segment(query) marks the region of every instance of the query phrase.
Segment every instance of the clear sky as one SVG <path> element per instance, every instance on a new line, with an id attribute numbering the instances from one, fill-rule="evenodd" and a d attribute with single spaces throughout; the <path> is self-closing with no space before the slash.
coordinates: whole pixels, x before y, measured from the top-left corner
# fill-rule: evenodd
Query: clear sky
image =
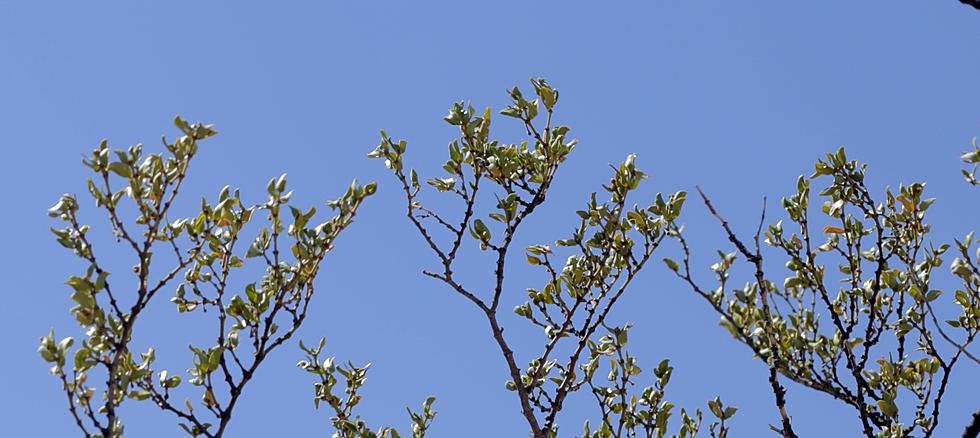
<path id="1" fill-rule="evenodd" d="M 505 89 L 543 75 L 562 93 L 556 117 L 581 143 L 563 167 L 550 200 L 519 237 L 521 246 L 564 238 L 575 222 L 574 212 L 609 176 L 608 164 L 638 152 L 637 165 L 652 175 L 641 191 L 644 203 L 659 191 L 691 190 L 699 183 L 738 230 L 753 232 L 762 195 L 769 196 L 771 218 L 779 217 L 778 199 L 794 190 L 796 176 L 811 172 L 813 161 L 843 144 L 852 156 L 870 164 L 869 179 L 876 189 L 921 180 L 938 200 L 931 211 L 936 241 L 948 241 L 978 226 L 977 194 L 959 177 L 958 155 L 980 131 L 980 13 L 953 0 L 795 2 L 762 0 L 681 2 L 279 2 L 0 2 L 0 123 L 5 161 L 2 269 L 4 285 L 1 419 L 8 436 L 78 436 L 56 381 L 36 353 L 37 339 L 54 326 L 59 335 L 80 335 L 69 313 L 67 278 L 85 268 L 53 241 L 45 211 L 65 191 L 85 195 L 86 170 L 79 160 L 106 137 L 115 148 L 143 142 L 156 151 L 161 133 L 174 137 L 173 115 L 214 123 L 221 134 L 204 144 L 184 192 L 188 207 L 231 183 L 251 202 L 262 202 L 267 179 L 287 171 L 299 205 L 317 205 L 340 194 L 352 178 L 379 182 L 380 188 L 324 263 L 312 314 L 298 337 L 313 340 L 327 334 L 329 354 L 358 363 L 373 362 L 360 411 L 370 424 L 408 425 L 404 406 L 417 407 L 427 395 L 437 396 L 433 437 L 523 437 L 527 429 L 514 395 L 503 388 L 507 373 L 481 313 L 466 301 L 419 272 L 436 261 L 408 224 L 394 180 L 379 162 L 364 157 L 377 143 L 379 128 L 409 141 L 408 164 L 435 172 L 455 131 L 440 119 L 454 100 L 470 100 L 476 108 L 505 106 Z M 716 325 L 717 316 L 659 264 L 651 264 L 611 319 L 636 323 L 630 343 L 647 371 L 667 357 L 676 367 L 667 398 L 690 410 L 716 395 L 738 408 L 733 436 L 766 436 L 779 418 L 766 385 L 766 367 Z M 277 350 L 247 390 L 234 418 L 230 436 L 329 436 L 329 412 L 313 412 L 311 381 L 294 365 L 302 356 L 294 343 Z M 859 430 L 855 414 L 830 398 L 789 384 L 788 405 L 800 436 L 852 436 Z M 173 372 L 188 368 L 191 358 L 182 334 L 204 328 L 177 314 L 161 295 L 136 342 L 154 346 Z M 700 203 L 689 201 L 682 216 L 693 244 L 698 275 L 710 284 L 715 247 L 730 250 L 712 217 Z M 976 409 L 977 365 L 962 364 L 946 401 L 938 437 L 958 434 Z M 148 405 L 125 411 L 127 437 L 180 435 L 172 417 Z M 523 303 L 524 289 L 542 282 L 515 251 L 503 307 Z M 521 361 L 538 348 L 539 334 L 509 315 L 503 320 Z M 580 432 L 583 419 L 595 419 L 594 409 L 574 404 L 561 419 L 563 433 Z M 501 139 L 519 141 L 517 127 L 497 116 Z M 87 200 L 81 213 L 94 228 L 107 225 Z M 491 269 L 475 264 L 466 273 L 484 283 Z M 131 264 L 119 249 L 115 271 L 123 275 Z M 666 245 L 659 257 L 677 255 L 676 246 Z"/>

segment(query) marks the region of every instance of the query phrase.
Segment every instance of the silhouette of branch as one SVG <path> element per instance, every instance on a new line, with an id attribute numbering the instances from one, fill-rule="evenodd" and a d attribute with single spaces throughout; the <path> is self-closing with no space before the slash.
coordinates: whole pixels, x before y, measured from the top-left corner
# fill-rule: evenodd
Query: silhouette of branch
<path id="1" fill-rule="evenodd" d="M 979 10 L 980 10 L 980 0 L 959 0 L 960 2 L 961 3 L 966 5 L 971 6 Z M 976 433 L 974 433 L 974 436 L 976 436 Z M 977 426 L 980 427 L 980 425 Z"/>
<path id="2" fill-rule="evenodd" d="M 967 427 L 962 436 L 962 438 L 977 438 L 980 434 L 980 411 L 979 411 L 975 413 L 974 412 L 971 423 Z"/>

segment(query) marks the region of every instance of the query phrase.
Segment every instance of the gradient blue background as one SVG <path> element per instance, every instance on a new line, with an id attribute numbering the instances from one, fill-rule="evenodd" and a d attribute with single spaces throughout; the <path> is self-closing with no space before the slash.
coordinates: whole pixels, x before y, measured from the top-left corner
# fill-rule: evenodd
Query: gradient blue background
<path id="1" fill-rule="evenodd" d="M 317 205 L 340 194 L 352 178 L 380 182 L 380 188 L 324 263 L 311 316 L 298 336 L 313 341 L 326 333 L 330 355 L 373 364 L 360 411 L 370 424 L 408 425 L 404 406 L 416 407 L 428 394 L 437 396 L 433 437 L 519 437 L 527 430 L 514 395 L 503 390 L 506 370 L 481 313 L 444 286 L 419 274 L 421 267 L 435 267 L 435 260 L 405 219 L 401 195 L 382 163 L 364 158 L 377 142 L 379 128 L 409 141 L 408 164 L 435 173 L 455 130 L 440 120 L 453 100 L 467 99 L 477 108 L 506 105 L 505 89 L 542 75 L 562 92 L 556 118 L 582 142 L 562 170 L 548 202 L 518 237 L 520 246 L 563 239 L 576 221 L 573 213 L 609 175 L 608 165 L 638 152 L 638 165 L 652 175 L 636 202 L 648 202 L 657 191 L 705 189 L 737 230 L 754 232 L 762 195 L 770 196 L 770 218 L 781 217 L 778 202 L 823 153 L 844 145 L 852 157 L 871 163 L 869 181 L 876 189 L 921 180 L 938 200 L 931 209 L 936 241 L 948 241 L 977 227 L 977 194 L 960 178 L 957 156 L 980 131 L 980 13 L 953 0 L 768 2 L 286 2 L 275 5 L 246 2 L 0 2 L 0 122 L 3 151 L 3 344 L 0 416 L 5 436 L 78 436 L 57 383 L 35 351 L 38 338 L 54 326 L 59 336 L 80 335 L 68 311 L 66 278 L 85 268 L 53 241 L 45 211 L 64 192 L 84 194 L 88 171 L 78 160 L 106 137 L 115 148 L 142 142 L 155 151 L 161 134 L 175 135 L 174 114 L 215 124 L 221 134 L 204 144 L 184 192 L 187 210 L 228 183 L 241 188 L 247 202 L 261 202 L 266 180 L 287 171 L 299 205 Z M 716 395 L 738 408 L 733 436 L 773 436 L 766 424 L 778 422 L 763 364 L 730 339 L 706 304 L 658 263 L 650 265 L 610 319 L 636 323 L 630 340 L 647 371 L 668 357 L 676 367 L 667 398 L 691 411 Z M 236 412 L 229 436 L 329 436 L 329 412 L 313 412 L 311 380 L 293 366 L 301 355 L 293 342 L 276 352 L 251 383 Z M 135 341 L 142 347 L 156 344 L 161 363 L 180 373 L 191 361 L 185 338 L 210 339 L 210 327 L 177 313 L 162 295 Z M 854 436 L 859 429 L 854 412 L 825 396 L 789 384 L 788 406 L 800 436 Z M 978 366 L 964 363 L 953 377 L 937 436 L 957 436 L 977 408 Z M 717 225 L 701 203 L 690 202 L 683 213 L 699 277 L 710 288 L 714 247 L 729 249 Z M 181 436 L 172 417 L 149 404 L 124 410 L 128 436 Z M 544 284 L 514 251 L 503 308 L 524 302 L 524 288 Z M 522 363 L 541 344 L 539 331 L 508 315 L 503 322 Z M 596 417 L 590 403 L 573 403 L 561 418 L 563 435 L 580 432 L 583 419 Z M 121 281 L 132 261 L 106 241 L 100 245 Z M 484 285 L 490 274 L 478 252 L 470 251 L 469 282 Z M 519 127 L 497 116 L 497 138 L 518 142 Z M 89 201 L 83 201 L 82 218 L 99 230 L 107 225 Z M 667 244 L 657 258 L 677 255 L 677 246 Z"/>

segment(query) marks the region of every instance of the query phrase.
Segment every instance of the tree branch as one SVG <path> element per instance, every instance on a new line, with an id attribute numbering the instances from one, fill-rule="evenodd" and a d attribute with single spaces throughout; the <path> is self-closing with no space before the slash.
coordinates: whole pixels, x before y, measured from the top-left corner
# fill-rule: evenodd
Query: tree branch
<path id="1" fill-rule="evenodd" d="M 776 399 L 776 404 L 782 419 L 782 429 L 778 431 L 786 438 L 797 437 L 791 426 L 791 421 L 786 411 L 785 389 L 778 381 L 777 371 L 781 366 L 781 360 L 778 353 L 779 345 L 776 340 L 772 322 L 772 315 L 768 300 L 769 290 L 764 276 L 761 253 L 758 242 L 759 234 L 754 235 L 757 248 L 757 252 L 753 254 L 746 247 L 734 234 L 727 223 L 714 208 L 699 186 L 695 186 L 708 209 L 721 223 L 728 235 L 729 239 L 748 260 L 749 262 L 754 264 L 756 280 L 760 288 L 760 297 L 762 302 L 765 319 L 764 329 L 769 340 L 770 354 L 773 363 L 769 364 L 770 372 L 769 381 Z M 763 221 L 764 219 L 764 207 L 763 209 Z M 759 229 L 761 232 L 761 223 Z"/>
<path id="2" fill-rule="evenodd" d="M 980 411 L 977 411 L 973 416 L 971 423 L 967 427 L 963 433 L 962 438 L 977 438 L 980 434 Z"/>
<path id="3" fill-rule="evenodd" d="M 975 8 L 976 9 L 980 10 L 980 0 L 959 0 L 959 2 L 965 5 L 971 6 Z"/>

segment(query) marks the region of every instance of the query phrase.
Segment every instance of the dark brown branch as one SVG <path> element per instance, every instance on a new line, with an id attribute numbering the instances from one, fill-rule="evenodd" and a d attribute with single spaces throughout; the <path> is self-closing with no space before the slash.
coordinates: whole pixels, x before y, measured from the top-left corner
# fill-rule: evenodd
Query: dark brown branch
<path id="1" fill-rule="evenodd" d="M 58 376 L 62 382 L 63 386 L 63 389 L 65 389 L 69 404 L 69 409 L 78 426 L 86 436 L 91 435 L 85 427 L 81 418 L 77 412 L 73 396 L 78 390 L 79 387 L 76 379 L 73 378 L 74 389 L 72 389 L 63 371 L 59 367 L 58 372 Z M 98 422 L 94 421 L 97 427 L 98 427 Z"/>
<path id="2" fill-rule="evenodd" d="M 427 270 L 422 270 L 423 274 L 442 281 L 450 286 L 461 295 L 473 302 L 478 307 L 485 312 L 490 312 L 490 310 L 483 301 L 454 281 L 451 277 L 431 272 Z"/>
<path id="3" fill-rule="evenodd" d="M 980 434 L 980 411 L 973 414 L 972 420 L 963 433 L 962 438 L 977 438 Z"/>
<path id="4" fill-rule="evenodd" d="M 965 5 L 971 6 L 979 10 L 980 10 L 980 0 L 959 0 L 959 2 Z"/>
<path id="5" fill-rule="evenodd" d="M 758 232 L 755 237 L 757 252 L 752 254 L 732 231 L 727 223 L 714 208 L 699 186 L 695 186 L 710 212 L 720 221 L 730 240 L 749 261 L 754 264 L 756 281 L 760 288 L 760 297 L 762 302 L 764 314 L 764 329 L 768 338 L 772 361 L 769 365 L 770 371 L 769 381 L 776 400 L 776 404 L 782 419 L 782 429 L 778 431 L 786 438 L 797 437 L 791 426 L 791 421 L 786 411 L 785 389 L 778 381 L 777 371 L 781 366 L 781 361 L 778 350 L 779 349 L 772 323 L 772 315 L 768 300 L 769 290 L 764 275 L 761 252 L 758 247 Z M 761 232 L 761 223 L 759 229 Z"/>
<path id="6" fill-rule="evenodd" d="M 953 346 L 955 347 L 962 353 L 972 360 L 980 364 L 980 359 L 972 354 L 966 349 L 966 345 L 969 344 L 973 336 L 965 344 L 961 344 L 955 341 L 945 333 L 936 317 L 930 302 L 925 301 L 928 313 L 930 316 L 937 330 L 944 339 Z"/>

